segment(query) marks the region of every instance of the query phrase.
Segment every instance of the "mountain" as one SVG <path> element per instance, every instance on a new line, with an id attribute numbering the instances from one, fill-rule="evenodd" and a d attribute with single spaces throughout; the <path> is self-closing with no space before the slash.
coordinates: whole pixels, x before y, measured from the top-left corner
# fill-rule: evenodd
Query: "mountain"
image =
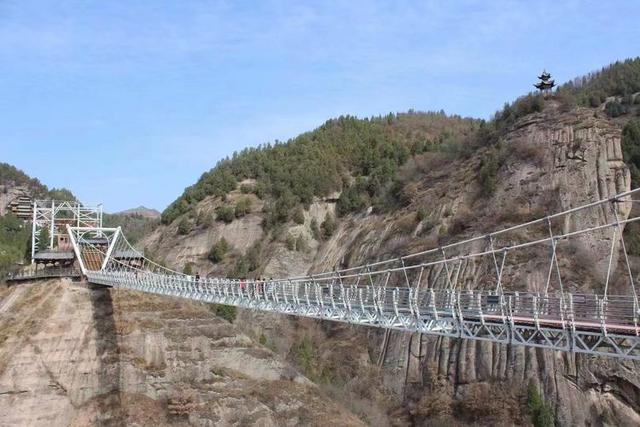
<path id="1" fill-rule="evenodd" d="M 160 224 L 160 213 L 156 210 L 147 208 L 143 206 L 138 207 L 111 214 L 103 213 L 103 225 L 106 227 L 114 227 L 121 226 L 129 242 L 133 244 L 137 243 L 140 239 L 149 234 Z"/>
<path id="2" fill-rule="evenodd" d="M 129 209 L 115 213 L 114 215 L 129 216 L 138 216 L 151 219 L 160 219 L 161 213 L 154 209 L 147 208 L 143 206 L 138 207 Z"/>
<path id="3" fill-rule="evenodd" d="M 341 117 L 287 142 L 248 149 L 218 163 L 162 213 L 162 225 L 139 242 L 169 266 L 205 274 L 244 277 L 287 277 L 352 266 L 426 249 L 535 218 L 627 190 L 637 181 L 640 164 L 640 58 L 616 63 L 564 85 L 551 95 L 528 94 L 505 106 L 489 121 L 450 117 L 440 113 L 404 113 L 366 119 Z M 348 409 L 364 417 L 374 417 L 376 424 L 525 424 L 550 417 L 562 425 L 586 425 L 595 417 L 608 425 L 637 425 L 640 421 L 638 364 L 487 343 L 406 334 L 240 310 L 236 324 L 254 339 L 261 338 L 320 385 L 330 396 L 348 402 Z M 598 285 L 603 261 L 596 256 L 608 240 L 604 238 L 573 249 L 582 255 L 567 283 L 574 288 L 592 292 Z M 638 229 L 631 225 L 624 230 L 636 276 L 640 271 Z M 477 266 L 465 266 L 460 279 L 476 283 L 481 269 Z M 521 260 L 521 271 L 545 271 L 532 257 Z M 522 277 L 521 283 L 506 284 L 526 291 L 537 280 Z M 618 292 L 629 291 L 618 275 L 612 286 Z"/>
<path id="4" fill-rule="evenodd" d="M 265 208 L 270 226 L 287 222 L 298 207 L 307 206 L 316 198 L 324 198 L 346 187 L 353 187 L 354 191 L 371 200 L 378 207 L 384 210 L 386 192 L 400 166 L 411 157 L 438 147 L 453 151 L 480 127 L 482 121 L 431 112 L 411 112 L 361 119 L 351 116 L 344 116 L 328 121 L 318 128 L 286 142 L 279 142 L 246 149 L 218 163 L 216 167 L 202 175 L 198 182 L 189 188 L 162 213 L 162 222 L 168 224 L 185 213 L 193 214 L 196 204 L 212 196 L 223 197 L 238 187 L 238 183 L 243 182 L 242 191 L 246 194 L 251 193 L 268 202 Z"/>
<path id="5" fill-rule="evenodd" d="M 121 226 L 127 239 L 133 244 L 137 243 L 140 239 L 154 230 L 160 222 L 160 212 L 141 206 L 139 207 L 130 209 L 112 214 L 103 213 L 103 225 L 106 227 L 114 227 Z"/>

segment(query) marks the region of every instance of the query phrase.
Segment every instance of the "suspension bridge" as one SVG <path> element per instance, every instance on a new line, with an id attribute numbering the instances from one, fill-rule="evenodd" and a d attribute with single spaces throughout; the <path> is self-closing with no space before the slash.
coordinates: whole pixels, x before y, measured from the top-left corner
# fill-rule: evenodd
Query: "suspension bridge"
<path id="1" fill-rule="evenodd" d="M 640 360 L 640 310 L 632 266 L 623 234 L 625 226 L 640 219 L 631 208 L 640 189 L 636 189 L 532 221 L 428 250 L 358 266 L 281 279 L 247 280 L 190 276 L 157 264 L 131 245 L 119 227 L 64 225 L 82 274 L 90 283 L 112 287 L 277 313 L 456 338 L 482 340 L 498 343 Z"/>

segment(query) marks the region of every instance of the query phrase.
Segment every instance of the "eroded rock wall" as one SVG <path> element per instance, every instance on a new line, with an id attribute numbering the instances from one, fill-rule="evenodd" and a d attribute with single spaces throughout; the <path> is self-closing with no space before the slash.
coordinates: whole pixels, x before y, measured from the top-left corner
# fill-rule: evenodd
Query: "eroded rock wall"
<path id="1" fill-rule="evenodd" d="M 281 358 L 253 341 L 228 322 L 215 316 L 207 305 L 157 296 L 92 287 L 67 281 L 51 281 L 38 283 L 15 285 L 0 292 L 0 426 L 173 425 L 233 425 L 244 424 L 270 426 L 291 425 L 361 425 L 361 421 L 350 413 L 339 403 L 328 398 L 312 383 Z"/>

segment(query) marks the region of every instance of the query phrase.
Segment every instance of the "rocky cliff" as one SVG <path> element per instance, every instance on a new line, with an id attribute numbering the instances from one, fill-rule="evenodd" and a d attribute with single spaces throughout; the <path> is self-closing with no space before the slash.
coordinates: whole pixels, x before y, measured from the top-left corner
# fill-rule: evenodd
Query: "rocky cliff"
<path id="1" fill-rule="evenodd" d="M 64 280 L 18 285 L 0 290 L 0 426 L 29 425 L 131 425 L 135 426 L 184 425 L 212 426 L 216 425 L 362 425 L 361 421 L 338 403 L 325 396 L 318 387 L 270 350 L 252 340 L 234 325 L 214 315 L 210 306 L 186 301 L 94 287 Z"/>
<path id="2" fill-rule="evenodd" d="M 482 149 L 469 158 L 452 158 L 432 151 L 415 157 L 403 166 L 404 190 L 410 200 L 408 206 L 385 215 L 368 212 L 342 217 L 332 238 L 320 242 L 313 238 L 310 221 L 336 209 L 333 201 L 316 200 L 304 214 L 304 225 L 289 224 L 281 235 L 305 236 L 310 243 L 301 251 L 292 251 L 282 238 L 267 237 L 262 230 L 259 200 L 250 214 L 229 224 L 218 223 L 184 236 L 176 236 L 176 224 L 161 227 L 143 242 L 176 268 L 193 262 L 201 273 L 223 274 L 231 268 L 231 261 L 214 266 L 205 258 L 211 246 L 224 235 L 241 257 L 255 242 L 264 243 L 259 274 L 266 277 L 288 276 L 364 263 L 391 255 L 400 255 L 524 221 L 613 195 L 630 188 L 629 171 L 622 159 L 620 126 L 595 109 L 582 108 L 562 112 L 558 103 L 550 99 L 542 111 L 520 118 L 494 147 Z M 238 326 L 254 337 L 264 336 L 272 348 L 302 368 L 331 395 L 348 398 L 350 409 L 374 424 L 442 423 L 529 423 L 528 392 L 532 386 L 540 391 L 558 423 L 570 425 L 637 425 L 640 421 L 638 365 L 634 363 L 469 341 L 460 341 L 304 320 L 253 312 L 240 312 Z M 583 266 L 575 266 L 576 276 L 565 277 L 565 286 L 572 290 L 601 291 L 602 251 L 610 245 L 610 235 L 598 234 L 579 241 L 572 251 L 579 251 Z M 543 259 L 532 256 L 513 267 L 520 271 L 506 287 L 537 290 L 545 278 Z M 615 215 L 605 210 L 572 216 L 572 220 L 560 226 L 566 229 Z M 489 161 L 496 162 L 490 184 L 480 181 L 478 171 Z M 312 360 L 299 361 L 298 350 L 303 343 L 311 343 Z M 477 283 L 478 268 L 463 266 L 463 280 Z M 197 210 L 213 209 L 218 201 L 211 196 L 198 204 Z M 618 294 L 629 292 L 623 280 L 616 277 L 612 286 Z M 615 213 L 624 218 L 630 208 L 620 204 Z M 419 210 L 428 220 L 415 220 Z M 228 197 L 240 197 L 237 190 Z"/>

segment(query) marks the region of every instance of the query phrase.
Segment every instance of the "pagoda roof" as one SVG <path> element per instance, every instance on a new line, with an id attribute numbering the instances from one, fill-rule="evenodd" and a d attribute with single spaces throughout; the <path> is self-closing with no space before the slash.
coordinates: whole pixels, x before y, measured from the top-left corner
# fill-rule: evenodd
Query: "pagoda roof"
<path id="1" fill-rule="evenodd" d="M 555 86 L 555 84 L 554 80 L 549 80 L 551 81 L 542 81 L 538 83 L 534 84 L 534 88 L 535 87 L 542 90 L 543 89 L 547 89 L 551 88 Z"/>

